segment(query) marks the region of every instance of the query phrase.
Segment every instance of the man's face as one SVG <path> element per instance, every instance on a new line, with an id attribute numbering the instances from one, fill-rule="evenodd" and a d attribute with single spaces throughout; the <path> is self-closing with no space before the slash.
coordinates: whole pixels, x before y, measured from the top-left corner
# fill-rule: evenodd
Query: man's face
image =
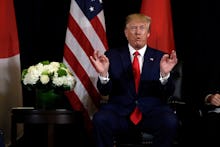
<path id="1" fill-rule="evenodd" d="M 128 41 L 133 48 L 138 49 L 142 48 L 146 43 L 149 36 L 150 35 L 149 30 L 147 26 L 147 23 L 146 22 L 136 21 L 134 20 L 130 22 L 126 25 L 125 31 L 125 35 Z"/>

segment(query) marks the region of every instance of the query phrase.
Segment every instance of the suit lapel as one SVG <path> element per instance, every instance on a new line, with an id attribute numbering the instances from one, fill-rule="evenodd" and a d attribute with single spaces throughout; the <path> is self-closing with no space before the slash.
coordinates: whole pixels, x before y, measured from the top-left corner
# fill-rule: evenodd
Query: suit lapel
<path id="1" fill-rule="evenodd" d="M 160 61 L 160 57 L 154 53 L 154 52 L 151 48 L 147 48 L 147 49 L 144 56 L 144 61 L 142 69 L 141 77 L 141 81 L 142 80 L 152 79 L 152 75 L 154 77 L 157 72 L 155 68 L 155 66 L 156 68 L 155 63 Z"/>

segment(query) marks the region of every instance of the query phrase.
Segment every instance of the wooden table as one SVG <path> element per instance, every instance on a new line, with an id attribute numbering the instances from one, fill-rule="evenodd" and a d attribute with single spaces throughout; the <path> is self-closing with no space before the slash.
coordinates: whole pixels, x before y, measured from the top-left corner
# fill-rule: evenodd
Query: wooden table
<path id="1" fill-rule="evenodd" d="M 48 131 L 47 129 L 48 134 L 47 135 L 48 143 L 48 147 L 54 147 L 54 126 L 58 124 L 64 124 L 62 125 L 69 124 L 78 125 L 82 125 L 82 117 L 80 112 L 64 109 L 44 110 L 38 110 L 33 108 L 19 107 L 15 107 L 17 108 L 13 108 L 11 112 L 12 113 L 11 118 L 12 119 L 11 126 L 11 142 L 13 147 L 16 146 L 17 142 L 17 125 L 18 123 L 29 124 L 47 124 L 48 126 Z"/>

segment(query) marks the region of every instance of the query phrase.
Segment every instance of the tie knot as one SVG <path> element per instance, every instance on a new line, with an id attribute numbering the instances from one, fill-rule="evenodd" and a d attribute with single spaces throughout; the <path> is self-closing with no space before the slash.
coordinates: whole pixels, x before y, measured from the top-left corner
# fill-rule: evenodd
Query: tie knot
<path id="1" fill-rule="evenodd" d="M 136 56 L 140 55 L 139 54 L 138 50 L 137 52 L 136 50 L 133 55 Z"/>

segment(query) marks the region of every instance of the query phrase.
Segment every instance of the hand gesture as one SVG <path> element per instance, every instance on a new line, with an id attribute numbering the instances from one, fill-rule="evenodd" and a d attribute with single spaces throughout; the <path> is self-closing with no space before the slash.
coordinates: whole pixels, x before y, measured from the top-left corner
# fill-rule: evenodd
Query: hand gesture
<path id="1" fill-rule="evenodd" d="M 94 51 L 94 52 L 93 56 L 90 56 L 90 59 L 96 70 L 101 76 L 106 77 L 108 73 L 109 65 L 109 61 L 107 57 L 103 54 L 100 54 L 99 51 Z"/>
<path id="2" fill-rule="evenodd" d="M 220 106 L 220 94 L 216 93 L 217 94 L 213 94 L 209 95 L 208 100 L 211 104 L 216 106 Z"/>
<path id="3" fill-rule="evenodd" d="M 178 59 L 177 58 L 176 52 L 173 50 L 170 55 L 168 54 L 164 54 L 162 58 L 161 57 L 160 66 L 160 70 L 162 77 L 166 76 L 169 72 L 170 74 L 170 72 L 177 63 Z"/>

